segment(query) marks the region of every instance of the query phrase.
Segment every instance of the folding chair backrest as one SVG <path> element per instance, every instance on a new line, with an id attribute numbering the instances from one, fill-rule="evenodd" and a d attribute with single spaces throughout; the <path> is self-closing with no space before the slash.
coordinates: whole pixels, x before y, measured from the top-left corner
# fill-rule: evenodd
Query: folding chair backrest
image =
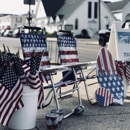
<path id="1" fill-rule="evenodd" d="M 75 37 L 73 33 L 69 31 L 65 31 L 61 30 L 57 32 L 57 40 L 59 51 L 60 64 L 64 65 L 66 64 L 70 64 L 79 62 L 77 48 L 77 42 Z"/>
<path id="2" fill-rule="evenodd" d="M 115 104 L 116 103 L 118 103 L 122 105 L 123 104 L 124 96 L 124 87 L 122 77 L 121 77 L 118 75 L 116 66 L 115 61 L 110 53 L 106 48 L 102 48 L 98 55 L 97 59 L 97 63 L 96 67 L 97 75 L 98 82 L 100 87 L 104 88 L 110 91 L 110 92 L 113 96 Z M 99 92 L 102 93 L 104 96 L 104 92 Z"/>
<path id="3" fill-rule="evenodd" d="M 44 53 L 42 57 L 39 69 L 42 70 L 45 68 L 51 67 L 50 66 L 50 62 L 48 54 L 47 45 L 46 41 L 45 40 L 45 35 L 43 34 L 38 34 L 32 33 L 28 34 L 24 33 L 22 33 L 21 32 L 20 37 L 22 48 L 24 59 L 25 60 L 26 60 L 30 59 L 31 55 L 31 54 L 33 51 L 34 50 L 36 55 L 40 55 L 38 54 L 41 53 L 43 50 L 44 52 Z"/>

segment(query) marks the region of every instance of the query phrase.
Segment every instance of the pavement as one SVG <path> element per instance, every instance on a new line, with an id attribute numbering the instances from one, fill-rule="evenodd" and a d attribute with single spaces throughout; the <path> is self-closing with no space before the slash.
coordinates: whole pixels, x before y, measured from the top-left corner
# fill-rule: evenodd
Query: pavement
<path id="1" fill-rule="evenodd" d="M 56 130 L 129 130 L 130 128 L 130 91 L 129 88 L 127 92 L 127 96 L 124 100 L 124 104 L 123 105 L 113 104 L 107 107 L 102 107 L 96 103 L 92 105 L 93 104 L 90 104 L 86 95 L 85 88 L 83 83 L 82 81 L 79 85 L 81 98 L 82 99 L 82 103 L 85 108 L 84 111 L 84 113 L 80 115 L 72 115 L 65 119 L 63 119 L 62 124 L 60 124 Z M 48 130 L 46 123 L 45 115 L 51 111 L 52 109 L 56 108 L 55 102 L 56 101 L 52 100 L 51 104 L 43 109 L 37 110 L 36 127 L 29 129 L 30 130 Z M 64 115 L 68 114 L 73 109 L 78 105 L 78 100 L 76 90 L 72 95 L 72 97 L 67 98 L 59 99 L 60 108 L 64 110 Z M 94 95 L 95 91 L 99 86 L 99 84 L 97 83 L 97 79 L 90 79 L 85 82 L 88 84 L 88 89 L 89 99 L 93 102 L 95 102 L 95 97 Z M 56 74 L 58 75 L 54 75 L 54 82 L 57 82 L 62 76 L 60 71 Z M 11 130 L 10 128 L 0 125 L 0 130 Z M 69 88 L 74 86 L 63 87 L 62 91 L 65 91 Z M 90 71 L 89 69 L 85 69 L 84 72 L 85 76 Z M 46 89 L 45 91 L 45 95 L 46 95 L 48 91 Z M 96 84 L 92 84 L 92 83 L 96 83 Z M 29 128 L 25 129 L 27 130 Z"/>
<path id="2" fill-rule="evenodd" d="M 99 87 L 98 83 L 96 84 L 91 85 L 92 83 L 96 83 L 98 81 L 95 79 L 89 79 L 88 81 L 87 79 L 88 89 L 89 98 L 94 104 L 93 105 L 89 103 L 86 95 L 85 88 L 83 82 L 82 82 L 79 84 L 80 92 L 81 97 L 84 108 L 85 106 L 84 113 L 80 115 L 72 115 L 67 118 L 63 119 L 62 124 L 59 125 L 57 129 L 58 130 L 129 130 L 130 128 L 130 119 L 129 121 L 130 115 L 130 90 L 128 89 L 126 98 L 124 101 L 124 105 L 121 105 L 113 104 L 107 107 L 102 107 L 96 103 L 95 104 L 95 99 L 94 94 L 95 90 Z M 52 100 L 51 104 L 43 109 L 37 111 L 37 116 L 36 127 L 29 130 L 48 130 L 46 123 L 45 115 L 51 111 L 51 109 L 57 108 L 56 107 L 55 102 L 56 101 Z M 72 97 L 67 98 L 59 99 L 60 108 L 64 110 L 64 115 L 68 114 L 73 109 L 78 105 L 78 101 L 77 94 L 75 91 L 72 95 Z M 57 75 L 54 75 L 54 82 L 57 82 L 62 76 L 60 70 Z M 0 125 L 0 130 L 11 130 L 10 128 Z M 89 71 L 90 70 L 84 70 L 84 74 L 86 75 Z M 62 91 L 66 91 L 68 88 L 68 87 L 64 88 L 63 87 Z M 47 91 L 48 90 L 45 90 L 45 95 Z M 69 89 L 71 87 L 73 86 L 69 86 Z"/>

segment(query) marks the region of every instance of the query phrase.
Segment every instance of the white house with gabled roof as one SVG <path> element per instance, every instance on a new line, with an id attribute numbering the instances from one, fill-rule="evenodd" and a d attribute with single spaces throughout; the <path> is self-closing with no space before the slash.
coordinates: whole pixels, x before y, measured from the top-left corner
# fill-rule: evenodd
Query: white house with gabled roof
<path id="1" fill-rule="evenodd" d="M 46 31 L 51 33 L 52 32 L 60 30 L 58 29 L 68 30 L 72 30 L 75 34 L 76 35 L 81 34 L 82 29 L 86 29 L 89 33 L 90 34 L 98 32 L 98 24 L 99 26 L 98 19 L 98 0 L 54 0 L 39 0 L 39 2 L 38 2 L 35 14 L 36 25 L 39 26 L 43 27 L 47 30 Z M 105 23 L 106 15 L 107 17 L 110 25 L 113 21 L 117 20 L 116 18 L 110 10 L 106 5 L 105 3 L 101 1 L 101 28 L 105 28 L 106 27 Z"/>
<path id="2" fill-rule="evenodd" d="M 123 22 L 130 21 L 130 8 L 129 10 L 130 4 L 130 0 L 121 0 L 123 1 L 119 1 L 112 3 L 105 4 L 107 5 L 107 6 L 117 19 Z"/>

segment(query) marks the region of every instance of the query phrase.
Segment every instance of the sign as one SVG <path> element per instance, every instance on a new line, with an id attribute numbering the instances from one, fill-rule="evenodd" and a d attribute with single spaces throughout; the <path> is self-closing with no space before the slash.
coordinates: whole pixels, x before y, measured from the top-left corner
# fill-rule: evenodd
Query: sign
<path id="1" fill-rule="evenodd" d="M 127 25 L 127 28 L 122 28 L 123 23 L 118 21 L 116 22 L 115 20 L 112 25 L 110 36 L 110 37 L 108 45 L 108 49 L 114 58 L 114 59 L 124 61 L 130 61 L 130 48 L 129 50 L 130 46 L 130 27 L 129 29 Z"/>
<path id="2" fill-rule="evenodd" d="M 129 27 L 130 23 L 127 23 L 124 27 L 123 29 L 122 27 L 123 23 L 119 21 L 114 21 L 112 25 L 109 41 L 108 46 L 108 48 L 107 48 L 112 55 L 115 60 L 122 61 L 130 61 L 130 29 Z M 124 97 L 126 97 L 127 90 L 128 86 L 124 75 L 123 74 L 124 90 Z"/>
<path id="3" fill-rule="evenodd" d="M 24 0 L 24 4 L 26 4 L 35 5 L 35 0 Z"/>
<path id="4" fill-rule="evenodd" d="M 66 26 L 65 24 L 65 30 L 69 31 L 73 30 L 73 25 L 71 25 L 67 24 Z"/>

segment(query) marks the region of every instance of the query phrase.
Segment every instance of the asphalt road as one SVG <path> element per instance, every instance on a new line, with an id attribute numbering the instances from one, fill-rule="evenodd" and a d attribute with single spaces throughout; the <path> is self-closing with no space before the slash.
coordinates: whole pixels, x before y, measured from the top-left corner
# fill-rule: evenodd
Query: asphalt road
<path id="1" fill-rule="evenodd" d="M 98 41 L 97 40 L 87 39 L 77 39 L 77 47 L 79 59 L 82 62 L 86 62 L 95 61 L 97 57 L 97 55 L 99 51 L 101 48 L 102 47 L 98 45 Z M 14 38 L 0 37 L 0 47 L 2 51 L 3 49 L 3 43 L 4 45 L 9 47 L 11 52 L 13 52 L 13 53 L 18 51 L 19 48 L 21 55 L 22 58 L 22 52 L 20 38 Z M 56 40 L 55 38 L 50 38 L 46 40 L 49 41 L 47 46 L 48 46 L 49 55 L 51 63 L 56 63 L 58 60 L 58 50 Z"/>
<path id="2" fill-rule="evenodd" d="M 83 114 L 79 116 L 75 115 L 73 115 L 68 118 L 63 120 L 62 124 L 58 126 L 57 130 L 129 130 L 130 128 L 130 119 L 129 121 L 130 115 L 130 88 L 127 92 L 127 96 L 124 100 L 124 105 L 113 104 L 107 107 L 102 107 L 97 104 L 95 104 L 91 105 L 88 101 L 87 97 L 86 96 L 85 90 L 83 82 L 82 81 L 80 85 L 79 83 L 82 101 L 82 102 L 85 108 Z M 93 46 L 93 42 L 95 42 L 96 41 L 86 40 L 88 41 L 84 40 L 79 43 L 79 40 L 78 43 L 78 48 L 80 60 L 86 61 L 95 60 L 96 57 L 101 47 L 97 45 L 97 41 Z M 50 112 L 50 110 L 55 108 L 56 107 L 54 101 L 52 101 L 52 103 L 47 107 L 42 110 L 38 110 L 37 117 L 37 123 L 36 121 L 37 128 L 33 128 L 29 130 L 48 130 L 46 126 L 46 122 L 45 115 Z M 72 97 L 73 98 L 70 98 L 59 100 L 60 105 L 63 110 L 64 110 L 64 114 L 65 114 L 69 113 L 71 109 L 75 108 L 78 102 L 77 95 L 77 93 L 74 93 Z M 3 48 L 3 43 L 10 48 L 11 52 L 17 52 L 18 48 L 19 48 L 21 52 L 20 40 L 18 39 L 6 38 L 0 37 L 0 45 L 1 51 Z M 95 90 L 99 87 L 98 84 L 95 84 L 91 86 L 88 86 L 88 91 L 90 99 L 93 99 L 94 97 Z M 0 125 L 0 130 L 11 130 L 10 128 Z M 91 83 L 90 84 L 95 82 L 95 79 L 90 80 L 87 80 L 87 84 Z M 60 76 L 56 74 L 56 79 L 54 79 L 59 81 Z M 85 69 L 84 73 L 86 74 L 87 72 Z M 56 49 L 52 48 L 53 52 L 54 51 Z M 63 88 L 66 89 L 66 88 L 67 87 Z"/>

